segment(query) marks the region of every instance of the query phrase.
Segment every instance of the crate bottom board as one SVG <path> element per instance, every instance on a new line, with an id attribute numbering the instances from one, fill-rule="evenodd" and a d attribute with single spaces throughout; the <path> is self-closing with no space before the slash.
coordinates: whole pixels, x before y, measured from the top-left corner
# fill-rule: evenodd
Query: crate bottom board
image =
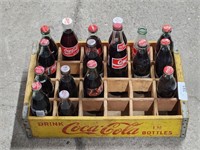
<path id="1" fill-rule="evenodd" d="M 46 138 L 61 137 L 59 138 L 74 137 L 180 137 L 181 132 L 182 120 L 183 119 L 181 115 L 175 116 L 131 116 L 125 117 L 127 116 L 119 117 L 81 117 L 29 117 L 28 120 L 29 121 L 33 137 Z"/>

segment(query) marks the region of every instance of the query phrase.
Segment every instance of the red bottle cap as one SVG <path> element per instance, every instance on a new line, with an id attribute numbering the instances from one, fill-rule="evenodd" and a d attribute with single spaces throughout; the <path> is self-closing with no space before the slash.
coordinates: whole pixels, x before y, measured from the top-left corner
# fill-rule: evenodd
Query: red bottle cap
<path id="1" fill-rule="evenodd" d="M 59 96 L 61 99 L 65 99 L 69 98 L 69 94 L 70 95 L 68 91 L 67 90 L 63 90 L 59 92 Z"/>
<path id="2" fill-rule="evenodd" d="M 33 82 L 32 85 L 32 89 L 33 91 L 37 91 L 41 89 L 42 88 L 42 84 L 39 82 Z"/>
<path id="3" fill-rule="evenodd" d="M 147 40 L 143 39 L 142 39 L 138 41 L 138 46 L 141 47 L 146 47 L 148 43 L 147 44 Z"/>
<path id="4" fill-rule="evenodd" d="M 123 23 L 123 19 L 120 17 L 115 17 L 113 20 L 113 24 L 117 23 L 121 23 L 122 24 Z"/>
<path id="5" fill-rule="evenodd" d="M 87 66 L 88 68 L 93 69 L 97 67 L 97 62 L 95 60 L 91 60 L 87 62 Z"/>
<path id="6" fill-rule="evenodd" d="M 42 34 L 43 33 L 49 33 L 50 31 L 50 30 L 49 26 L 45 25 L 43 25 L 40 29 Z"/>
<path id="7" fill-rule="evenodd" d="M 88 31 L 91 33 L 96 33 L 98 30 L 98 26 L 95 24 L 91 24 L 90 26 L 89 24 Z"/>
<path id="8" fill-rule="evenodd" d="M 49 40 L 44 38 L 43 37 L 40 41 L 40 45 L 45 46 L 49 45 Z"/>
<path id="9" fill-rule="evenodd" d="M 163 72 L 165 72 L 163 73 L 167 75 L 171 75 L 175 72 L 174 71 L 173 67 L 169 66 L 165 66 Z"/>
<path id="10" fill-rule="evenodd" d="M 117 31 L 123 30 L 122 29 L 122 24 L 120 23 L 114 23 L 113 25 L 113 29 Z"/>
<path id="11" fill-rule="evenodd" d="M 164 45 L 169 45 L 170 44 L 170 40 L 166 38 L 165 38 L 161 40 L 161 44 Z"/>
<path id="12" fill-rule="evenodd" d="M 68 25 L 72 24 L 72 19 L 70 18 L 64 18 L 62 21 L 62 22 L 64 25 Z"/>
<path id="13" fill-rule="evenodd" d="M 35 67 L 35 71 L 34 69 L 35 73 L 35 74 L 39 75 L 43 74 L 45 70 L 43 66 L 39 66 Z"/>
<path id="14" fill-rule="evenodd" d="M 163 32 L 167 32 L 167 33 L 172 31 L 172 27 L 168 24 L 162 26 L 162 30 Z"/>
<path id="15" fill-rule="evenodd" d="M 67 65 L 63 65 L 61 68 L 61 74 L 68 74 L 70 71 L 70 67 Z"/>

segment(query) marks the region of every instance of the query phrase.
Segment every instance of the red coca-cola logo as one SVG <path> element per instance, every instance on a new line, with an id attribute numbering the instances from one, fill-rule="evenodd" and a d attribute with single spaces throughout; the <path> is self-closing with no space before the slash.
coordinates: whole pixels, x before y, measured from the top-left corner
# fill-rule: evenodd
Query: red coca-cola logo
<path id="1" fill-rule="evenodd" d="M 121 44 L 117 44 L 117 51 L 120 52 L 126 49 L 126 45 L 123 43 L 119 43 Z"/>
<path id="2" fill-rule="evenodd" d="M 128 62 L 128 56 L 127 55 L 122 58 L 112 58 L 112 68 L 115 69 L 121 69 L 127 66 Z"/>
<path id="3" fill-rule="evenodd" d="M 102 49 L 100 48 L 98 49 L 97 50 L 98 55 L 99 53 L 99 57 L 102 53 Z"/>
<path id="4" fill-rule="evenodd" d="M 51 66 L 46 68 L 45 71 L 47 75 L 50 75 L 56 72 L 56 62 Z"/>
<path id="5" fill-rule="evenodd" d="M 135 123 L 117 122 L 111 123 L 107 125 L 103 126 L 97 125 L 82 125 L 78 122 L 74 122 L 65 126 L 62 130 L 63 133 L 66 134 L 95 134 L 110 135 L 108 134 L 116 135 L 120 134 L 121 135 L 133 135 L 138 133 L 139 131 L 139 127 L 144 123 L 133 122 Z"/>
<path id="6" fill-rule="evenodd" d="M 72 57 L 79 53 L 79 49 L 78 42 L 75 46 L 71 47 L 65 47 L 61 45 L 62 54 L 67 57 Z"/>

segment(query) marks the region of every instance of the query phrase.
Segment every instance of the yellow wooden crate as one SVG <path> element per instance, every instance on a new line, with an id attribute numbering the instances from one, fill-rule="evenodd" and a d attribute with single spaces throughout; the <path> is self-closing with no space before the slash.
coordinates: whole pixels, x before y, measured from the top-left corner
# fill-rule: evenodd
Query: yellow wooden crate
<path id="1" fill-rule="evenodd" d="M 131 59 L 131 48 L 133 45 L 133 41 L 129 41 L 127 45 L 128 57 L 128 78 L 113 78 L 107 77 L 107 42 L 103 42 L 104 61 L 103 59 L 104 66 L 104 75 L 103 79 L 104 85 L 104 98 L 83 98 L 83 77 L 82 73 L 85 42 L 81 41 L 79 44 L 81 51 L 80 61 L 63 61 L 59 42 L 59 53 L 57 63 L 57 67 L 56 78 L 51 78 L 55 86 L 54 97 L 49 98 L 53 105 L 53 111 L 52 116 L 38 117 L 30 115 L 30 105 L 32 93 L 31 85 L 34 80 L 34 69 L 37 64 L 37 54 L 32 54 L 29 67 L 26 87 L 23 110 L 22 114 L 25 127 L 28 137 L 109 137 L 185 137 L 188 123 L 188 118 L 187 99 L 180 99 L 184 93 L 181 93 L 181 87 L 184 87 L 184 81 L 181 60 L 179 52 L 176 50 L 173 55 L 175 62 L 175 75 L 180 89 L 177 97 L 173 98 L 157 98 L 156 85 L 158 80 L 155 76 L 154 70 L 155 58 L 154 50 L 157 42 L 150 41 L 151 76 L 151 78 L 132 78 L 131 67 L 132 62 Z M 69 98 L 78 108 L 78 116 L 68 116 L 64 117 L 58 116 L 58 105 L 59 99 L 56 94 L 58 90 L 60 75 L 60 67 L 65 64 L 71 66 L 71 72 L 75 77 L 75 81 L 79 88 L 79 96 L 76 98 Z M 88 116 L 87 111 L 99 111 L 99 110 L 103 111 L 103 116 Z M 125 92 L 124 97 L 116 97 L 109 94 L 111 92 Z M 137 94 L 137 91 L 147 92 L 148 94 L 144 96 Z"/>

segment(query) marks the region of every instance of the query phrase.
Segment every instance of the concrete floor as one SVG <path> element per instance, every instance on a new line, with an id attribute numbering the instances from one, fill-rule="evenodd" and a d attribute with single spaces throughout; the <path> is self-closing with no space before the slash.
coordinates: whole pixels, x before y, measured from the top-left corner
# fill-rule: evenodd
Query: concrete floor
<path id="1" fill-rule="evenodd" d="M 77 0 L 54 0 L 38 2 L 34 0 L 21 0 L 9 1 L 1 0 L 0 5 L 0 43 L 1 47 L 0 58 L 0 77 L 1 81 L 0 88 L 0 150 L 13 149 L 60 149 L 128 149 L 146 149 L 150 150 L 161 149 L 172 150 L 189 149 L 196 150 L 200 149 L 199 143 L 200 141 L 200 112 L 200 98 L 199 77 L 200 73 L 199 68 L 199 61 L 200 55 L 199 51 L 200 43 L 200 0 L 195 0 L 191 1 L 185 0 L 160 0 L 156 1 L 150 0 L 146 1 L 142 0 L 139 1 L 133 0 L 122 1 L 118 0 L 105 1 L 101 0 L 96 1 L 88 0 L 83 1 Z M 59 41 L 62 32 L 61 19 L 67 16 L 72 17 L 75 22 L 75 30 L 80 40 L 87 38 L 87 26 L 91 23 L 97 23 L 99 26 L 99 36 L 103 39 L 107 40 L 111 32 L 112 17 L 121 16 L 124 20 L 124 30 L 129 40 L 135 39 L 137 28 L 142 25 L 148 27 L 148 39 L 153 40 L 158 39 L 161 33 L 161 25 L 165 23 L 171 24 L 174 29 L 172 33 L 176 48 L 180 49 L 182 57 L 184 73 L 189 97 L 190 120 L 188 128 L 187 137 L 183 140 L 176 138 L 81 138 L 75 139 L 71 138 L 59 139 L 28 139 L 25 134 L 22 124 L 21 115 L 24 91 L 28 65 L 31 52 L 31 45 L 33 41 L 40 39 L 39 27 L 44 23 L 53 26 L 52 35 L 55 40 Z"/>

